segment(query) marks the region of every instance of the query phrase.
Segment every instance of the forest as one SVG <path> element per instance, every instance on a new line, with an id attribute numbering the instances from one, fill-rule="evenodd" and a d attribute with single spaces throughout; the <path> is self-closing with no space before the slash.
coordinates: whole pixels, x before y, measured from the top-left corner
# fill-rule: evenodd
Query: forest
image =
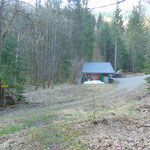
<path id="1" fill-rule="evenodd" d="M 0 150 L 150 150 L 150 14 L 150 0 L 65 0 L 35 0 L 0 0 Z M 83 72 L 85 64 L 103 64 L 102 67 L 95 67 L 99 72 L 92 72 L 91 66 L 88 72 Z M 77 83 L 83 76 L 86 77 L 90 76 L 86 83 L 93 83 L 91 84 Z M 114 72 L 122 72 L 121 76 L 113 77 Z M 91 1 L 99 3 L 92 7 L 90 5 Z M 133 5 L 130 9 L 128 3 Z M 109 10 L 105 12 L 103 8 Z M 112 82 L 108 82 L 110 78 Z M 99 84 L 93 84 L 98 82 Z"/>
<path id="2" fill-rule="evenodd" d="M 10 103 L 17 103 L 17 101 L 22 99 L 22 94 L 26 85 L 30 85 L 35 86 L 36 91 L 41 86 L 44 88 L 54 88 L 55 83 L 62 83 L 67 81 L 74 82 L 76 78 L 81 77 L 81 69 L 85 61 L 86 62 L 98 61 L 103 62 L 110 62 L 116 71 L 121 69 L 126 72 L 143 72 L 144 70 L 149 71 L 149 67 L 150 63 L 149 59 L 150 55 L 150 19 L 140 2 L 137 6 L 134 6 L 126 24 L 124 20 L 124 15 L 121 10 L 118 3 L 111 19 L 111 21 L 107 21 L 101 12 L 99 11 L 98 17 L 92 13 L 92 10 L 88 8 L 88 0 L 68 0 L 67 6 L 62 6 L 63 0 L 48 0 L 43 3 L 39 0 L 36 0 L 35 6 L 25 2 L 17 0 L 0 0 L 0 85 L 4 85 L 4 83 L 8 85 L 6 96 Z M 0 86 L 0 105 L 3 106 L 3 90 Z"/>

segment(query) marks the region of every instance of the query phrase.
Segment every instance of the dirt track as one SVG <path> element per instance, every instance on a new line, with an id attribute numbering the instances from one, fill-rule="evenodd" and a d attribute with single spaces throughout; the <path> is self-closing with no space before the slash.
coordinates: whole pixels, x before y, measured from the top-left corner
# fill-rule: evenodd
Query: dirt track
<path id="1" fill-rule="evenodd" d="M 91 100 L 101 98 L 101 100 L 106 100 L 116 97 L 123 95 L 129 92 L 131 92 L 137 89 L 143 85 L 147 83 L 146 82 L 145 80 L 148 76 L 149 78 L 149 75 L 145 75 L 145 76 L 132 77 L 122 78 L 116 78 L 115 81 L 118 81 L 118 85 L 116 89 L 112 89 L 109 91 L 101 93 L 103 94 L 98 95 L 94 95 L 91 97 L 86 98 L 82 99 L 79 99 L 75 101 L 72 101 L 64 102 L 60 104 L 56 104 L 48 106 L 50 108 L 57 108 L 66 106 L 70 105 L 87 104 L 86 102 L 91 101 Z"/>
<path id="2" fill-rule="evenodd" d="M 146 83 L 145 78 L 149 77 L 149 75 L 145 75 L 145 76 L 129 77 L 125 78 L 116 78 L 115 80 L 119 82 L 118 87 L 118 89 L 124 89 L 122 88 L 128 89 L 128 92 L 135 90 L 141 86 Z"/>
<path id="3" fill-rule="evenodd" d="M 146 83 L 145 78 L 149 76 L 150 75 L 146 75 L 144 76 L 131 77 L 123 78 L 119 78 L 113 79 L 118 82 L 118 85 L 113 87 L 113 86 L 106 87 L 102 85 L 104 87 L 100 88 L 99 87 L 99 86 L 94 89 L 92 88 L 92 94 L 87 95 L 89 93 L 91 89 L 89 90 L 85 90 L 81 89 L 81 85 L 62 85 L 52 91 L 51 89 L 47 89 L 43 90 L 44 89 L 40 89 L 37 91 L 32 91 L 32 90 L 25 94 L 27 101 L 29 100 L 29 104 L 30 105 L 20 106 L 22 107 L 17 109 L 19 110 L 14 109 L 16 113 L 23 113 L 27 111 L 39 110 L 41 111 L 47 108 L 53 109 L 57 108 L 61 108 L 66 106 L 81 105 L 86 105 L 92 101 L 94 99 L 100 99 L 104 101 L 117 97 L 124 95 L 129 92 L 134 91 Z M 12 109 L 8 109 L 8 112 L 13 112 L 14 110 Z M 1 115 L 7 113 L 3 112 L 0 112 Z M 101 92 L 97 92 L 98 90 L 99 88 Z M 52 102 L 52 98 L 53 100 L 55 102 Z M 94 85 L 89 85 L 89 86 L 93 86 Z M 30 104 L 31 102 L 32 104 L 31 106 Z"/>

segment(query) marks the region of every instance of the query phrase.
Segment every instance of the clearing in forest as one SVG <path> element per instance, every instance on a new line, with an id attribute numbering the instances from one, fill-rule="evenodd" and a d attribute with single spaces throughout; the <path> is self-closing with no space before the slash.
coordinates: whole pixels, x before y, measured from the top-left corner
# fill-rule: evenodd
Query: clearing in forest
<path id="1" fill-rule="evenodd" d="M 41 105 L 34 108 L 29 108 L 14 110 L 14 112 L 3 115 L 0 118 L 0 149 L 5 150 L 7 149 L 16 150 L 20 149 L 25 150 L 44 150 L 42 149 L 59 150 L 65 149 L 74 150 L 79 149 L 83 150 L 116 149 L 140 149 L 148 150 L 150 145 L 150 117 L 149 119 L 150 111 L 150 96 L 146 86 L 143 85 L 143 83 L 133 90 L 129 91 L 122 85 L 123 89 L 117 89 L 122 86 L 118 83 L 108 85 L 100 86 L 71 85 L 69 84 L 58 85 L 54 90 L 48 89 L 43 90 L 41 89 L 37 91 L 31 90 L 25 95 L 32 98 L 29 100 L 33 103 L 36 99 Z M 75 103 L 71 105 L 70 101 L 78 101 L 82 99 L 87 99 L 93 96 L 95 93 L 95 98 L 86 101 L 80 104 Z M 109 92 L 114 89 L 118 90 L 110 94 Z M 60 107 L 63 103 L 68 103 L 68 105 Z M 55 108 L 49 107 L 51 105 L 58 105 Z M 107 95 L 99 96 L 106 92 Z M 35 94 L 36 98 L 33 99 Z M 48 92 L 50 96 L 47 96 Z M 119 92 L 122 95 L 118 95 Z M 42 101 L 46 100 L 45 103 Z"/>

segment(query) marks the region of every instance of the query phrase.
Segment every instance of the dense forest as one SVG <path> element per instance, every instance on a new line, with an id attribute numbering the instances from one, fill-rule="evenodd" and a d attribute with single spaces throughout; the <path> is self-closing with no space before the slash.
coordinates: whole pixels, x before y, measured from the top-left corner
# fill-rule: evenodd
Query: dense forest
<path id="1" fill-rule="evenodd" d="M 6 92 L 7 98 L 16 103 L 21 98 L 25 85 L 33 85 L 37 90 L 40 85 L 44 88 L 54 88 L 55 82 L 73 81 L 80 76 L 82 66 L 85 61 L 95 61 L 110 62 L 116 71 L 120 69 L 129 72 L 141 72 L 149 65 L 150 49 L 150 19 L 145 14 L 145 12 L 141 3 L 134 7 L 131 13 L 127 24 L 124 21 L 122 12 L 118 4 L 113 14 L 112 21 L 107 22 L 100 11 L 98 18 L 97 19 L 89 8 L 88 10 L 88 0 L 68 0 L 67 6 L 63 7 L 62 4 L 62 0 L 47 0 L 44 5 L 40 0 L 36 0 L 35 6 L 28 3 L 17 0 L 0 0 L 0 85 L 5 84 L 9 84 Z M 3 91 L 0 86 L 0 104 L 3 105 L 2 99 Z"/>

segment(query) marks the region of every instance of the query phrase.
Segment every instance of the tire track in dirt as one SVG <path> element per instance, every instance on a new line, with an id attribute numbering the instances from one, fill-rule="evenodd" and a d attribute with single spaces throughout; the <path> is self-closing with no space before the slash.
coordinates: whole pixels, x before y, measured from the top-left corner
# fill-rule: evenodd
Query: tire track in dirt
<path id="1" fill-rule="evenodd" d="M 16 110 L 14 110 L 15 114 L 20 113 L 25 113 L 31 111 L 37 110 L 41 111 L 48 108 L 49 109 L 56 109 L 61 108 L 68 106 L 85 105 L 90 104 L 92 100 L 94 100 L 98 99 L 102 100 L 102 101 L 111 99 L 116 97 L 121 96 L 135 90 L 141 86 L 146 83 L 145 78 L 149 77 L 150 75 L 146 75 L 144 76 L 131 77 L 123 78 L 115 78 L 114 80 L 118 82 L 118 84 L 117 88 L 111 91 L 107 92 L 104 93 L 97 96 L 89 97 L 90 98 L 81 99 L 77 101 L 72 101 L 56 103 L 48 106 L 38 105 L 34 107 L 31 106 L 31 107 L 24 108 L 24 110 L 20 109 Z M 1 115 L 8 115 L 8 113 L 1 113 Z"/>

